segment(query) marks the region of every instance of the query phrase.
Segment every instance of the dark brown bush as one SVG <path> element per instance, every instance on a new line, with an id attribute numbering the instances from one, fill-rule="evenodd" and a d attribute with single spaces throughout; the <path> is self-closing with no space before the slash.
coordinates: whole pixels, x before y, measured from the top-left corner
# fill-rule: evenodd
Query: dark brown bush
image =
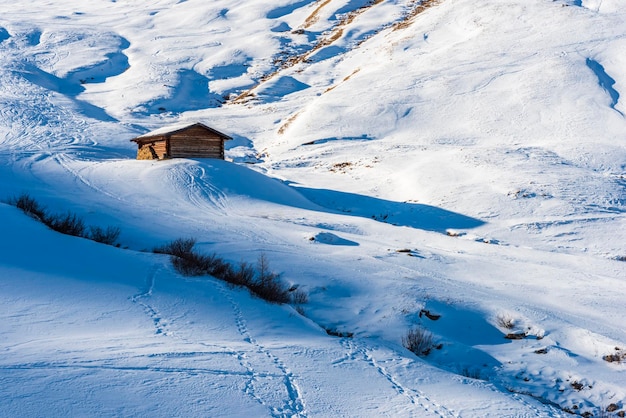
<path id="1" fill-rule="evenodd" d="M 419 356 L 425 356 L 429 354 L 434 347 L 434 338 L 431 332 L 419 327 L 409 329 L 406 335 L 402 337 L 402 345 L 415 354 Z"/>

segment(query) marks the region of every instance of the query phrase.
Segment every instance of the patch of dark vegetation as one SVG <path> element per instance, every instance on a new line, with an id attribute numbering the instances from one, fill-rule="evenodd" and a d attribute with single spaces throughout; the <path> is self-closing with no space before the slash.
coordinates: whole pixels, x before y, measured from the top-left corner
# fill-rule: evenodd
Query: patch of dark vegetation
<path id="1" fill-rule="evenodd" d="M 464 367 L 460 372 L 461 375 L 470 378 L 478 380 L 482 380 L 481 374 L 481 370 L 478 368 L 472 368 Z"/>
<path id="2" fill-rule="evenodd" d="M 172 264 L 179 273 L 186 276 L 198 276 L 209 275 L 235 286 L 245 287 L 253 294 L 260 298 L 272 303 L 292 303 L 296 305 L 300 305 L 308 301 L 308 295 L 295 287 L 288 287 L 278 274 L 272 271 L 266 258 L 263 254 L 258 258 L 256 266 L 242 261 L 239 265 L 234 266 L 215 254 L 208 255 L 199 253 L 193 249 L 197 240 L 193 238 L 180 238 L 153 249 L 153 252 L 170 255 Z"/>
<path id="3" fill-rule="evenodd" d="M 425 329 L 420 327 L 418 327 L 409 329 L 406 335 L 402 337 L 402 345 L 410 351 L 419 356 L 427 356 L 435 348 L 437 348 L 434 342 L 434 338 L 432 333 Z"/>
<path id="4" fill-rule="evenodd" d="M 103 244 L 120 246 L 116 242 L 121 232 L 120 228 L 116 227 L 110 227 L 104 228 L 96 226 L 90 226 L 88 229 L 83 219 L 76 214 L 71 212 L 55 214 L 49 213 L 46 208 L 28 194 L 24 193 L 23 195 L 8 199 L 7 203 L 12 205 L 23 211 L 24 213 L 41 222 L 53 230 L 65 234 L 89 239 Z"/>
<path id="5" fill-rule="evenodd" d="M 104 228 L 97 226 L 89 226 L 89 238 L 94 241 L 105 244 L 110 245 L 116 245 L 117 240 L 122 230 L 118 227 L 113 227 L 111 226 Z"/>
<path id="6" fill-rule="evenodd" d="M 190 255 L 195 244 L 196 240 L 192 238 L 180 238 L 163 245 L 159 247 L 155 247 L 153 250 L 154 253 L 166 254 L 181 258 L 184 258 Z"/>
<path id="7" fill-rule="evenodd" d="M 605 412 L 614 412 L 619 410 L 620 409 L 619 405 L 615 404 L 616 403 L 612 403 L 608 405 L 605 410 L 607 411 Z"/>
<path id="8" fill-rule="evenodd" d="M 527 337 L 527 333 L 523 331 L 517 331 L 509 333 L 508 333 L 503 337 L 510 340 L 519 340 L 523 339 Z"/>
<path id="9" fill-rule="evenodd" d="M 45 207 L 41 206 L 37 201 L 27 194 L 23 194 L 19 196 L 9 199 L 7 203 L 12 205 L 18 208 L 28 215 L 39 221 L 44 222 L 46 215 L 46 211 Z"/>
<path id="10" fill-rule="evenodd" d="M 299 305 L 308 303 L 308 294 L 305 292 L 299 289 L 294 289 L 291 293 L 292 301 L 293 303 Z"/>
<path id="11" fill-rule="evenodd" d="M 267 258 L 262 254 L 257 261 L 256 280 L 253 280 L 248 287 L 253 293 L 265 300 L 276 303 L 286 303 L 291 300 L 288 288 L 277 273 L 274 273 L 270 268 Z"/>
<path id="12" fill-rule="evenodd" d="M 515 319 L 511 316 L 507 314 L 499 314 L 496 319 L 496 323 L 499 327 L 510 330 L 514 328 L 516 323 Z"/>
<path id="13" fill-rule="evenodd" d="M 75 214 L 70 212 L 65 214 L 47 215 L 44 222 L 47 225 L 52 229 L 63 234 L 87 238 L 85 231 L 86 229 L 84 221 Z"/>
<path id="14" fill-rule="evenodd" d="M 624 350 L 619 347 L 615 347 L 615 352 L 603 356 L 602 358 L 606 361 L 612 363 L 618 363 L 625 362 L 626 360 L 626 350 Z"/>
<path id="15" fill-rule="evenodd" d="M 152 252 L 170 255 L 172 264 L 177 271 L 186 276 L 196 276 L 211 275 L 232 285 L 246 287 L 255 295 L 271 303 L 293 303 L 298 308 L 298 312 L 303 312 L 301 305 L 308 303 L 308 294 L 294 286 L 290 287 L 281 279 L 280 275 L 271 270 L 267 259 L 263 254 L 258 258 L 256 266 L 243 262 L 238 265 L 234 266 L 215 254 L 208 255 L 199 253 L 193 249 L 197 240 L 193 238 L 180 238 L 155 248 Z M 89 239 L 103 244 L 120 246 L 116 242 L 121 232 L 120 228 L 112 227 L 86 226 L 84 220 L 74 213 L 70 212 L 58 214 L 50 214 L 46 208 L 25 192 L 24 194 L 7 200 L 8 203 L 20 209 L 26 214 L 43 223 L 53 230 L 65 234 Z"/>
<path id="16" fill-rule="evenodd" d="M 337 329 L 324 328 L 324 329 L 328 335 L 337 337 L 342 338 L 353 338 L 354 334 L 355 333 L 350 332 L 346 332 L 335 330 Z"/>
<path id="17" fill-rule="evenodd" d="M 425 316 L 429 319 L 435 321 L 440 319 L 442 315 L 431 313 L 429 310 L 423 309 L 421 311 L 420 309 L 419 317 Z"/>

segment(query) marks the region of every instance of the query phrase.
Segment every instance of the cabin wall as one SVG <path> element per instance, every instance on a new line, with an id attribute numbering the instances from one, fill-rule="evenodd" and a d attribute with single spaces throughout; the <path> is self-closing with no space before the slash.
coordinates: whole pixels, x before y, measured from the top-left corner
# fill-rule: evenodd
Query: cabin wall
<path id="1" fill-rule="evenodd" d="M 223 144 L 223 139 L 216 136 L 215 138 L 210 138 L 206 136 L 201 137 L 197 137 L 186 135 L 184 137 L 178 136 L 173 136 L 170 140 L 170 152 L 169 157 L 194 158 L 215 158 L 224 159 Z"/>

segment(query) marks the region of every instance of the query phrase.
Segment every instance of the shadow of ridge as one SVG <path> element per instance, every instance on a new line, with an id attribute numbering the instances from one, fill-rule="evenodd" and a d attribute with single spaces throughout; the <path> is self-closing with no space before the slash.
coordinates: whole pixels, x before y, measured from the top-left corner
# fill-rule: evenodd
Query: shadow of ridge
<path id="1" fill-rule="evenodd" d="M 53 91 L 68 97 L 76 107 L 76 111 L 87 117 L 105 122 L 117 122 L 117 120 L 111 116 L 102 108 L 96 106 L 84 101 L 77 99 L 77 96 L 86 89 L 80 84 L 75 84 L 65 79 L 62 79 L 44 71 L 33 65 L 29 64 L 25 66 L 24 71 L 20 74 L 28 81 L 45 89 Z"/>
<path id="2" fill-rule="evenodd" d="M 146 115 L 169 112 L 177 114 L 189 111 L 199 110 L 207 108 L 217 108 L 222 106 L 224 102 L 224 98 L 220 95 L 209 90 L 209 78 L 193 70 L 183 69 L 178 71 L 176 85 L 171 86 L 169 96 L 157 98 L 144 103 L 148 111 L 139 112 Z"/>
<path id="3" fill-rule="evenodd" d="M 277 19 L 285 16 L 292 13 L 296 10 L 309 4 L 314 2 L 314 0 L 303 0 L 284 6 L 277 7 L 269 11 L 266 15 L 266 19 Z"/>
<path id="4" fill-rule="evenodd" d="M 292 186 L 310 201 L 324 208 L 344 213 L 349 215 L 368 218 L 398 226 L 404 226 L 429 231 L 444 233 L 449 229 L 469 229 L 484 225 L 484 221 L 444 209 L 428 205 L 405 202 L 397 202 L 351 193 L 322 189 L 315 189 L 296 186 Z"/>

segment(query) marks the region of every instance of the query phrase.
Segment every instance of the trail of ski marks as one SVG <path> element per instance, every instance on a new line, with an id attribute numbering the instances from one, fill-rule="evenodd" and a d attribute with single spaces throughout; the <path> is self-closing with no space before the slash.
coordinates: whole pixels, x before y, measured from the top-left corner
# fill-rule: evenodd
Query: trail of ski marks
<path id="1" fill-rule="evenodd" d="M 228 214 L 227 198 L 223 192 L 215 187 L 209 182 L 206 181 L 206 170 L 201 166 L 193 166 L 185 164 L 175 166 L 168 173 L 168 178 L 173 184 L 175 188 L 186 195 L 188 201 L 199 209 L 205 211 L 218 212 L 223 215 Z"/>
<path id="2" fill-rule="evenodd" d="M 236 325 L 239 333 L 245 342 L 251 344 L 257 353 L 270 359 L 272 363 L 281 373 L 280 377 L 289 397 L 281 407 L 271 406 L 254 394 L 254 386 L 255 378 L 258 374 L 253 370 L 252 366 L 246 358 L 242 358 L 242 365 L 251 371 L 250 379 L 246 386 L 246 393 L 270 409 L 272 416 L 277 417 L 306 417 L 305 404 L 297 384 L 292 373 L 280 359 L 251 336 L 245 320 L 239 306 L 226 290 L 223 285 L 217 284 L 220 291 L 230 303 L 234 312 Z"/>

